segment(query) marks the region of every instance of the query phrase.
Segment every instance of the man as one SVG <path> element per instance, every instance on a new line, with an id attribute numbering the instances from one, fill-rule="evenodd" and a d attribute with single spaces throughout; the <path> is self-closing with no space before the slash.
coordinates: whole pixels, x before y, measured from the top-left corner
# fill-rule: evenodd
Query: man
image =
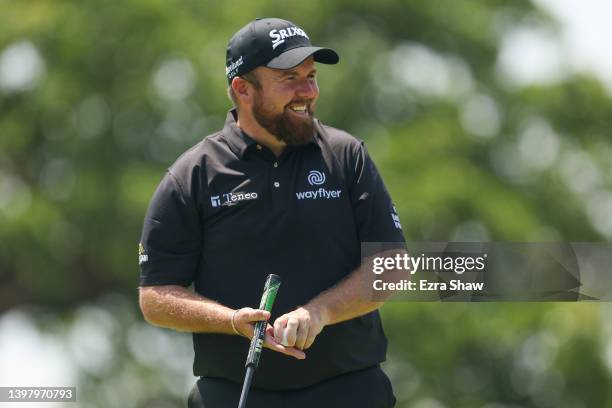
<path id="1" fill-rule="evenodd" d="M 154 195 L 145 219 L 140 250 L 140 306 L 145 317 L 151 324 L 194 333 L 194 374 L 200 377 L 189 398 L 189 407 L 237 407 L 245 371 L 244 364 L 255 321 L 268 320 L 264 351 L 248 399 L 248 407 L 346 407 L 387 408 L 396 403 L 388 379 L 378 365 L 385 359 L 386 343 L 377 309 L 382 303 L 373 301 L 361 265 L 360 242 L 395 242 L 403 246 L 401 227 L 386 189 L 363 144 L 345 132 L 323 125 L 313 117 L 318 96 L 315 62 L 335 65 L 340 59 L 334 50 L 312 46 L 306 33 L 290 21 L 270 18 L 255 20 L 238 31 L 228 43 L 226 71 L 230 97 L 236 107 L 229 112 L 224 128 L 187 151 L 171 166 Z M 268 312 L 256 309 L 267 274 L 281 275 L 282 283 L 271 318 Z M 186 288 L 193 283 L 195 293 Z"/>

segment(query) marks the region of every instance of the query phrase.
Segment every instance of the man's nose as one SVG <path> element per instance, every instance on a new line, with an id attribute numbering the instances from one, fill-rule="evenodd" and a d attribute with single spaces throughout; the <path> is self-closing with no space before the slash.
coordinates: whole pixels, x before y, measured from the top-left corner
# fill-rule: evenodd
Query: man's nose
<path id="1" fill-rule="evenodd" d="M 297 89 L 297 96 L 304 98 L 313 99 L 318 95 L 318 87 L 316 82 L 310 79 L 306 79 L 301 82 Z"/>

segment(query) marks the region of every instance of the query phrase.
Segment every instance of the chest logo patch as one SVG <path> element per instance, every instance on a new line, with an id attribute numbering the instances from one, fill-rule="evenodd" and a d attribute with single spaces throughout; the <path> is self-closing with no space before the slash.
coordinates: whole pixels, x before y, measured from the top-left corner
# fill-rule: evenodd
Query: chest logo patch
<path id="1" fill-rule="evenodd" d="M 341 197 L 341 190 L 328 190 L 322 187 L 314 190 L 297 192 L 296 193 L 296 198 L 299 200 L 306 200 L 329 199 L 337 199 Z M 324 184 L 326 180 L 325 173 L 315 170 L 311 170 L 308 172 L 307 179 L 308 183 L 312 186 L 319 186 Z"/>
<path id="2" fill-rule="evenodd" d="M 325 174 L 319 171 L 315 170 L 311 170 L 308 174 L 307 179 L 308 183 L 312 186 L 325 184 L 325 178 L 326 180 Z"/>
<path id="3" fill-rule="evenodd" d="M 212 207 L 214 208 L 222 206 L 230 206 L 242 201 L 254 200 L 258 198 L 258 194 L 255 192 L 237 192 L 233 193 L 228 193 L 220 195 L 212 196 L 210 198 Z"/>

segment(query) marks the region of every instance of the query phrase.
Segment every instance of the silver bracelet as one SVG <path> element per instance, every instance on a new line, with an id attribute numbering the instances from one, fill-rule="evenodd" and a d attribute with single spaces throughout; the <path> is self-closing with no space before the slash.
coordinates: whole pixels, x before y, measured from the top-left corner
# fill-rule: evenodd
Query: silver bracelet
<path id="1" fill-rule="evenodd" d="M 236 329 L 234 321 L 236 315 L 241 309 L 236 309 L 233 313 L 231 319 L 231 326 L 233 330 L 237 335 L 245 337 Z"/>

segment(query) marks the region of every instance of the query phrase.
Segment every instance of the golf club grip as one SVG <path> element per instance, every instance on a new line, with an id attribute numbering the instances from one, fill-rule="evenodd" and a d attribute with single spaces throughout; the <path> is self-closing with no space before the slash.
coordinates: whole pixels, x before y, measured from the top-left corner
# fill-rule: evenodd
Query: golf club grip
<path id="1" fill-rule="evenodd" d="M 267 321 L 261 321 L 256 323 L 253 337 L 251 341 L 246 363 L 245 366 L 256 368 L 258 364 L 263 346 Z M 279 276 L 271 274 L 267 277 L 259 308 L 270 312 L 276 297 L 281 281 Z"/>

